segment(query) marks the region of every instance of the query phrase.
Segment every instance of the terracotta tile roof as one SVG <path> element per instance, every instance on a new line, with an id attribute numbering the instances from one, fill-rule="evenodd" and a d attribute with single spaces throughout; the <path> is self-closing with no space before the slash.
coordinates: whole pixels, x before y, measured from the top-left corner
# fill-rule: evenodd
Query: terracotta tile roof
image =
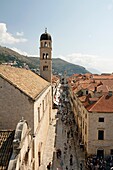
<path id="1" fill-rule="evenodd" d="M 113 74 L 107 75 L 108 74 L 103 75 L 105 74 L 101 75 L 93 75 L 93 78 L 99 80 L 97 79 L 101 80 L 104 79 L 102 80 L 107 79 L 113 79 Z"/>
<path id="2" fill-rule="evenodd" d="M 43 89 L 47 87 L 50 83 L 45 80 L 36 74 L 29 70 L 28 70 L 21 68 L 17 68 L 9 66 L 4 65 L 0 65 L 0 76 L 12 84 L 17 88 L 33 99 L 35 99 L 43 90 Z"/>
<path id="3" fill-rule="evenodd" d="M 95 104 L 94 104 L 88 108 L 87 108 L 89 112 L 95 112 L 108 113 L 112 113 L 113 111 L 113 95 L 111 96 L 108 95 L 108 93 L 106 93 L 101 97 L 100 98 Z"/>
<path id="4" fill-rule="evenodd" d="M 79 100 L 82 102 L 85 102 L 87 97 L 88 96 L 82 96 L 80 98 L 79 96 Z"/>
<path id="5" fill-rule="evenodd" d="M 73 78 L 74 76 L 75 78 L 81 76 L 81 74 L 74 74 L 71 76 L 69 76 Z"/>
<path id="6" fill-rule="evenodd" d="M 108 80 L 101 80 L 101 84 L 97 87 L 97 91 L 99 91 L 108 92 L 109 90 L 113 91 L 113 80 L 106 79 Z"/>
<path id="7" fill-rule="evenodd" d="M 12 149 L 13 147 L 12 145 L 14 137 L 14 131 L 9 131 L 5 130 L 7 131 L 0 131 L 0 170 L 7 170 L 9 161 L 12 153 Z"/>
<path id="8" fill-rule="evenodd" d="M 98 93 L 99 91 L 108 92 L 109 90 L 108 91 L 108 86 L 104 85 L 102 85 L 98 87 L 97 88 Z"/>
<path id="9" fill-rule="evenodd" d="M 108 80 L 101 80 L 102 84 L 107 86 L 108 88 L 112 88 L 113 90 L 113 80 L 106 79 Z"/>

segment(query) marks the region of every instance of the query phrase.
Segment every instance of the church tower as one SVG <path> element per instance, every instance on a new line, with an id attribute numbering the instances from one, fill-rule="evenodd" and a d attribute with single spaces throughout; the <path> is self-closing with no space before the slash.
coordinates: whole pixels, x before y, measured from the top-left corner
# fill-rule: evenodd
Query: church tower
<path id="1" fill-rule="evenodd" d="M 47 29 L 45 29 L 45 33 L 43 33 L 40 37 L 40 76 L 44 78 L 46 80 L 51 83 L 52 81 L 52 39 L 50 35 L 50 34 L 47 33 Z"/>

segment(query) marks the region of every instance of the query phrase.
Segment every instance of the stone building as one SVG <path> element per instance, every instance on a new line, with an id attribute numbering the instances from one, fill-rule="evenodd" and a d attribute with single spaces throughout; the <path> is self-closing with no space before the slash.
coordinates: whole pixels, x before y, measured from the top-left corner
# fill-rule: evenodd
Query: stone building
<path id="1" fill-rule="evenodd" d="M 41 45 L 40 50 L 40 71 L 41 77 L 31 71 L 27 69 L 19 68 L 11 67 L 13 66 L 0 65 L 0 109 L 1 107 L 0 114 L 0 129 L 5 130 L 15 130 L 16 126 L 22 124 L 17 122 L 22 119 L 22 116 L 28 123 L 30 131 L 26 140 L 23 141 L 22 138 L 15 139 L 13 142 L 14 145 L 19 144 L 19 151 L 18 155 L 17 165 L 15 169 L 18 170 L 21 165 L 21 169 L 23 169 L 28 165 L 30 169 L 37 170 L 41 166 L 43 154 L 45 146 L 48 129 L 51 120 L 52 108 L 52 88 L 51 84 L 52 80 L 52 62 L 51 55 L 52 45 L 51 36 L 46 32 L 40 36 L 40 42 Z M 26 165 L 23 161 L 24 156 L 29 160 Z M 27 128 L 27 124 L 24 122 L 23 126 Z M 13 167 L 11 161 L 9 166 Z M 18 133 L 16 129 L 15 135 Z M 14 149 L 12 157 L 15 151 Z M 22 135 L 24 132 L 22 130 Z M 1 138 L 0 141 L 1 144 Z M 22 147 L 25 146 L 25 148 Z"/>
<path id="2" fill-rule="evenodd" d="M 71 106 L 72 106 L 74 113 L 76 124 L 77 125 L 75 131 L 77 136 L 80 143 L 80 147 L 83 147 L 87 154 L 88 155 L 95 155 L 105 157 L 103 156 L 113 155 L 113 135 L 112 131 L 113 127 L 113 96 L 112 92 L 113 92 L 112 86 L 113 82 L 113 75 L 106 76 L 100 75 L 102 76 L 92 75 L 77 75 L 77 78 L 76 76 L 69 79 L 68 81 L 70 89 Z"/>

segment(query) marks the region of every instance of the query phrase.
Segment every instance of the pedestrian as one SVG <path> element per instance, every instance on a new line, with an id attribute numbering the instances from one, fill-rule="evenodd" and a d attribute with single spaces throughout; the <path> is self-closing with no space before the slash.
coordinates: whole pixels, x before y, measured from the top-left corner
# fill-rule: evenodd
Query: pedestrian
<path id="1" fill-rule="evenodd" d="M 80 164 L 80 170 L 82 170 L 83 166 L 81 161 Z"/>
<path id="2" fill-rule="evenodd" d="M 74 165 L 73 164 L 73 155 L 71 153 L 70 158 L 70 166 Z"/>
<path id="3" fill-rule="evenodd" d="M 62 159 L 60 163 L 61 167 L 63 166 L 63 161 Z"/>
<path id="4" fill-rule="evenodd" d="M 69 149 L 71 149 L 71 141 L 69 140 L 68 144 L 69 142 Z"/>
<path id="5" fill-rule="evenodd" d="M 56 156 L 57 154 L 57 159 L 61 158 L 61 150 L 59 149 L 57 149 Z"/>
<path id="6" fill-rule="evenodd" d="M 64 158 L 65 160 L 66 152 L 66 151 L 64 151 Z"/>
<path id="7" fill-rule="evenodd" d="M 66 165 L 66 170 L 68 170 L 68 167 Z"/>
<path id="8" fill-rule="evenodd" d="M 47 166 L 47 170 L 50 170 L 51 166 L 51 162 L 49 162 L 49 164 Z"/>

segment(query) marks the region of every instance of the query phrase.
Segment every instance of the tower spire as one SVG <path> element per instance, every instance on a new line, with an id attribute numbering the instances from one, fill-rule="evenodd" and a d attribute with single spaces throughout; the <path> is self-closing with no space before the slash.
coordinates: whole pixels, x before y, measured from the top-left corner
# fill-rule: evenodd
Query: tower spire
<path id="1" fill-rule="evenodd" d="M 45 28 L 45 33 L 47 33 L 47 28 Z"/>

